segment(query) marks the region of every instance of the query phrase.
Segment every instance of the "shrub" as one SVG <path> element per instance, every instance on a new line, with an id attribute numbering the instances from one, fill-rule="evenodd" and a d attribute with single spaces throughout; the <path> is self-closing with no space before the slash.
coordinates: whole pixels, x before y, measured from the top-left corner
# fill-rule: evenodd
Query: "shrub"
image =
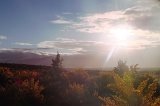
<path id="1" fill-rule="evenodd" d="M 112 76 L 115 82 L 107 86 L 116 93 L 115 94 L 115 95 L 110 96 L 106 97 L 100 96 L 98 93 L 97 96 L 102 103 L 102 105 L 107 106 L 142 106 L 146 105 L 147 106 L 158 106 L 159 102 L 160 104 L 159 97 L 154 96 L 156 92 L 158 84 L 158 81 L 156 79 L 152 79 L 152 82 L 149 76 L 145 79 L 140 81 L 136 88 L 134 85 L 135 80 L 136 82 L 135 76 L 135 72 L 133 71 L 128 71 L 130 70 L 123 72 L 123 74 L 117 73 L 114 70 Z"/>

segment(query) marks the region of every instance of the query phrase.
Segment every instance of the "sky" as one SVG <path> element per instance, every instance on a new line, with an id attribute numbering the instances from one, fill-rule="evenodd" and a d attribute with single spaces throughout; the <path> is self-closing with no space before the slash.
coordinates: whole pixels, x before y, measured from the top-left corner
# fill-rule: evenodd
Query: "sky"
<path id="1" fill-rule="evenodd" d="M 160 67 L 160 20 L 160 2 L 157 0 L 0 0 L 0 62 L 16 63 L 35 64 L 46 65 L 50 65 L 51 59 L 58 51 L 64 59 L 64 67 L 91 68 L 112 67 L 116 66 L 118 60 L 122 60 L 126 61 L 130 65 L 138 64 L 142 67 Z"/>

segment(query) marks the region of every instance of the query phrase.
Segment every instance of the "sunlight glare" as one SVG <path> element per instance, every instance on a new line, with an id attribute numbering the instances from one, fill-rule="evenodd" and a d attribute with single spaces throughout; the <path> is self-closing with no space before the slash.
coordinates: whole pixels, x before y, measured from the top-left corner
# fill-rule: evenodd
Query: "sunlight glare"
<path id="1" fill-rule="evenodd" d="M 130 39 L 133 33 L 132 32 L 132 28 L 130 26 L 126 25 L 122 25 L 114 27 L 110 30 L 110 33 L 112 37 L 116 42 L 116 45 L 121 46 L 126 46 L 130 43 L 128 42 L 132 39 Z"/>

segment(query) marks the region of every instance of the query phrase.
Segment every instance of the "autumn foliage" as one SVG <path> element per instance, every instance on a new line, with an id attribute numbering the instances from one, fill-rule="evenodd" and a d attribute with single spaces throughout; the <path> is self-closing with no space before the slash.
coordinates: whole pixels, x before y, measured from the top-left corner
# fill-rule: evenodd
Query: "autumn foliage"
<path id="1" fill-rule="evenodd" d="M 115 70 L 107 71 L 90 71 L 79 69 L 69 70 L 62 68 L 62 59 L 58 53 L 56 57 L 52 59 L 52 68 L 45 70 L 14 70 L 4 67 L 0 68 L 0 106 L 7 106 L 160 106 L 160 88 L 158 76 L 156 76 L 157 72 L 152 74 L 145 72 L 138 72 L 137 65 L 129 67 L 126 64 L 126 62 L 120 61 L 118 62 L 118 66 L 113 69 Z"/>

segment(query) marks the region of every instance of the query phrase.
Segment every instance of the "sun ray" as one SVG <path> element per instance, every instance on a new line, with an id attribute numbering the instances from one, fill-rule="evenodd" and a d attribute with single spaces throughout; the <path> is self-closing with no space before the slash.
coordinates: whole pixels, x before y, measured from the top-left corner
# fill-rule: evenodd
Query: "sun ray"
<path id="1" fill-rule="evenodd" d="M 131 40 L 133 40 L 133 32 L 134 32 L 132 27 L 128 25 L 124 25 L 126 24 L 122 25 L 115 26 L 110 29 L 110 33 L 108 34 L 110 34 L 110 38 L 106 40 L 108 41 L 108 40 L 112 41 L 111 45 L 112 47 L 108 54 L 107 53 L 106 59 L 104 63 L 104 68 L 106 65 L 108 61 L 109 63 L 109 61 L 113 56 L 115 51 L 116 51 L 120 49 L 127 49 L 130 45 Z"/>

